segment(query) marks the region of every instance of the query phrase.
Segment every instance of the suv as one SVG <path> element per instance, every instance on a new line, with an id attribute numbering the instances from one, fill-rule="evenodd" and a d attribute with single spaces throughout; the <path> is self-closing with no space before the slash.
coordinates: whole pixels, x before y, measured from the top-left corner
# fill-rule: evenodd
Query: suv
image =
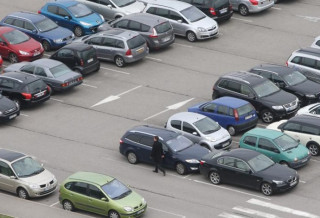
<path id="1" fill-rule="evenodd" d="M 56 49 L 61 47 L 71 42 L 74 38 L 74 34 L 69 30 L 59 26 L 54 22 L 46 17 L 45 16 L 29 12 L 16 12 L 6 16 L 6 17 L 1 20 L 0 26 L 8 26 L 20 30 L 41 43 L 45 51 L 49 51 L 52 49 Z"/>
<path id="2" fill-rule="evenodd" d="M 299 99 L 301 106 L 304 106 L 313 103 L 318 102 L 320 97 L 320 84 L 310 80 L 298 71 L 294 69 L 283 66 L 269 64 L 265 64 L 252 68 L 249 72 L 259 75 L 263 76 L 271 81 L 280 88 L 284 90 L 297 96 Z"/>
<path id="3" fill-rule="evenodd" d="M 203 13 L 212 18 L 218 22 L 224 20 L 228 20 L 232 17 L 233 13 L 232 5 L 231 4 L 229 0 L 178 0 L 180 1 L 188 3 L 195 6 L 196 7 L 202 11 Z"/>
<path id="4" fill-rule="evenodd" d="M 91 46 L 86 44 L 74 43 L 63 47 L 51 55 L 50 59 L 58 60 L 66 65 L 71 69 L 76 72 L 80 73 L 83 75 L 98 71 L 99 71 L 100 67 L 100 63 L 98 59 L 97 58 L 96 50 Z"/>
<path id="5" fill-rule="evenodd" d="M 0 93 L 0 121 L 6 121 L 11 120 L 15 118 L 20 115 L 20 109 L 19 105 L 14 102 L 6 97 L 4 96 Z"/>
<path id="6" fill-rule="evenodd" d="M 299 108 L 299 101 L 297 97 L 291 94 L 280 89 L 274 84 L 269 80 L 259 75 L 258 75 L 243 71 L 230 73 L 224 76 L 220 77 L 213 87 L 212 99 L 215 99 L 221 96 L 229 96 L 233 97 L 240 98 L 249 102 L 253 105 L 259 115 L 264 122 L 269 123 L 273 122 L 275 118 L 280 118 L 285 117 L 290 115 L 294 115 Z"/>
<path id="7" fill-rule="evenodd" d="M 1 189 L 12 193 L 16 193 L 19 197 L 23 199 L 27 199 L 30 197 L 40 197 L 51 194 L 56 190 L 57 184 L 57 180 L 53 174 L 47 170 L 43 168 L 43 166 L 31 157 L 22 153 L 4 149 L 0 149 L 0 187 Z"/>
<path id="8" fill-rule="evenodd" d="M 168 0 L 144 0 L 147 4 L 144 10 L 144 13 L 154 14 L 165 18 L 169 20 L 173 28 L 174 34 L 183 36 L 187 38 L 191 43 L 197 40 L 201 40 L 215 37 L 218 33 L 218 26 L 217 22 L 207 16 L 202 12 L 194 6 L 184 2 Z"/>
<path id="9" fill-rule="evenodd" d="M 282 120 L 271 124 L 266 128 L 281 131 L 298 140 L 309 149 L 310 153 L 314 156 L 319 155 L 320 147 L 320 117 L 313 116 L 307 115 L 299 115 L 287 120 Z"/>
<path id="10" fill-rule="evenodd" d="M 152 148 L 154 141 L 154 136 L 159 136 L 159 141 L 163 146 L 164 155 L 163 166 L 169 168 L 176 169 L 177 173 L 181 175 L 185 174 L 188 172 L 195 172 L 199 171 L 199 161 L 205 154 L 209 153 L 209 150 L 197 144 L 195 144 L 190 140 L 182 135 L 173 131 L 162 128 L 153 127 L 147 126 L 137 126 L 127 131 L 120 140 L 120 145 L 119 149 L 121 154 L 127 157 L 129 163 L 134 164 L 138 163 L 139 161 L 149 163 L 153 163 L 153 161 L 150 157 Z"/>
<path id="11" fill-rule="evenodd" d="M 50 99 L 51 89 L 47 86 L 45 82 L 36 76 L 21 72 L 9 72 L 4 74 L 0 75 L 0 90 L 4 96 L 6 96 L 17 103 L 20 108 L 21 103 L 23 105 L 31 105 L 41 103 Z"/>
<path id="12" fill-rule="evenodd" d="M 300 49 L 293 52 L 286 63 L 287 66 L 292 68 L 296 68 L 297 69 L 310 79 L 315 81 L 319 83 L 320 81 L 320 49 L 313 48 L 309 47 L 309 48 Z"/>

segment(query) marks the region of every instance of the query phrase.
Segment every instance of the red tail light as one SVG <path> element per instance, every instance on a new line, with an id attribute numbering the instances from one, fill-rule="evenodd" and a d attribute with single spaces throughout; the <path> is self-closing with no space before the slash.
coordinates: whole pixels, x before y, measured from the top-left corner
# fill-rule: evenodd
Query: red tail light
<path id="1" fill-rule="evenodd" d="M 204 165 L 205 161 L 201 160 L 200 163 L 200 165 Z"/>
<path id="2" fill-rule="evenodd" d="M 128 49 L 126 53 L 124 54 L 127 56 L 133 55 L 132 54 L 131 49 Z"/>
<path id="3" fill-rule="evenodd" d="M 32 94 L 28 93 L 22 93 L 23 97 L 26 99 L 30 100 L 32 98 Z"/>
<path id="4" fill-rule="evenodd" d="M 41 14 L 41 11 L 39 9 L 37 13 L 40 14 Z"/>
<path id="5" fill-rule="evenodd" d="M 152 31 L 154 32 L 150 35 L 148 36 L 151 38 L 157 38 L 158 36 L 156 31 L 153 27 Z"/>
<path id="6" fill-rule="evenodd" d="M 258 5 L 258 1 L 256 0 L 250 0 L 251 4 L 254 5 Z"/>
<path id="7" fill-rule="evenodd" d="M 123 142 L 120 138 L 120 144 L 124 143 Z"/>
<path id="8" fill-rule="evenodd" d="M 216 15 L 215 9 L 214 8 L 210 8 L 210 12 L 212 15 Z"/>
<path id="9" fill-rule="evenodd" d="M 47 86 L 47 89 L 50 94 L 51 90 L 50 86 Z"/>
<path id="10" fill-rule="evenodd" d="M 79 81 L 83 80 L 83 77 L 80 77 L 76 80 Z"/>
<path id="11" fill-rule="evenodd" d="M 230 3 L 229 9 L 232 10 L 232 5 Z"/>
<path id="12" fill-rule="evenodd" d="M 235 109 L 233 109 L 234 115 L 236 121 L 239 121 L 239 115 L 237 110 Z"/>
<path id="13" fill-rule="evenodd" d="M 288 68 L 288 62 L 287 60 L 286 65 Z"/>
<path id="14" fill-rule="evenodd" d="M 60 85 L 63 87 L 66 87 L 70 84 L 67 82 Z"/>
<path id="15" fill-rule="evenodd" d="M 84 64 L 84 63 L 83 59 L 80 59 L 80 65 L 83 66 Z"/>

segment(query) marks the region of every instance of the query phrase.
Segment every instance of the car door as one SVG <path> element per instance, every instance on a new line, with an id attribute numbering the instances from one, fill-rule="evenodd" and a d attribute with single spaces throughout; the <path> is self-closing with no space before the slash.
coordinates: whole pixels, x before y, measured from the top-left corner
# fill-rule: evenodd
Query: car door
<path id="1" fill-rule="evenodd" d="M 34 75 L 35 75 L 40 78 L 48 85 L 49 85 L 54 88 L 55 87 L 59 86 L 59 84 L 57 84 L 53 78 L 48 77 L 48 76 L 44 68 L 42 67 L 36 66 L 38 67 L 35 67 L 34 71 Z"/>
<path id="2" fill-rule="evenodd" d="M 108 199 L 100 189 L 96 186 L 95 185 L 89 184 L 88 191 L 88 199 L 87 197 L 88 203 L 88 210 L 91 212 L 104 215 L 107 215 L 110 208 L 108 201 Z"/>
<path id="3" fill-rule="evenodd" d="M 217 117 L 216 108 L 217 110 L 218 105 L 214 103 L 210 103 L 212 102 L 206 104 L 201 107 L 199 112 L 204 115 L 216 121 L 217 122 L 218 122 Z"/>
<path id="4" fill-rule="evenodd" d="M 301 129 L 301 125 L 299 123 L 291 122 L 287 122 L 287 124 L 286 122 L 282 128 L 283 132 L 287 134 L 297 140 L 300 140 L 301 143 L 305 145 L 306 145 L 306 140 L 300 139 Z"/>
<path id="5" fill-rule="evenodd" d="M 258 140 L 258 144 L 256 150 L 256 151 L 265 155 L 271 159 L 275 162 L 279 162 L 281 159 L 281 155 L 280 151 L 271 140 L 266 138 L 261 138 L 261 136 Z"/>
<path id="6" fill-rule="evenodd" d="M 235 184 L 242 186 L 244 186 L 250 188 L 256 187 L 257 179 L 257 178 L 253 173 L 253 172 L 249 166 L 246 162 L 240 159 L 235 159 L 235 170 L 233 171 L 235 180 Z"/>
<path id="7" fill-rule="evenodd" d="M 239 5 L 241 0 L 229 0 L 231 4 L 233 9 L 238 10 Z"/>
<path id="8" fill-rule="evenodd" d="M 15 86 L 14 81 L 8 78 L 0 78 L 0 90 L 2 91 L 2 95 L 3 95 L 11 99 L 13 99 L 17 96 L 16 95 L 14 88 Z"/>
<path id="9" fill-rule="evenodd" d="M 68 199 L 73 203 L 76 208 L 88 211 L 90 211 L 89 207 L 88 198 L 88 184 L 84 182 L 73 182 L 66 197 Z"/>
<path id="10" fill-rule="evenodd" d="M 186 32 L 187 32 L 189 28 L 189 24 L 187 20 L 180 14 L 172 10 L 168 10 L 169 12 L 169 16 L 170 22 L 172 25 L 176 35 L 186 36 Z M 159 11 L 159 8 L 158 9 Z"/>
<path id="11" fill-rule="evenodd" d="M 100 47 L 100 51 L 102 59 L 106 60 L 113 61 L 115 56 L 115 50 L 116 39 L 115 39 L 111 37 L 105 36 L 107 37 L 103 37 L 102 44 Z"/>
<path id="12" fill-rule="evenodd" d="M 233 184 L 237 184 L 236 178 L 234 178 L 234 174 L 236 173 L 232 172 L 235 170 L 235 158 L 227 156 L 220 158 L 217 161 L 218 164 L 221 168 L 221 170 L 219 171 L 221 178 L 222 181 L 228 183 Z"/>
<path id="13" fill-rule="evenodd" d="M 293 90 L 291 89 L 289 89 L 289 87 L 283 79 L 279 76 L 275 74 L 274 73 L 271 77 L 271 81 L 281 89 L 282 89 L 293 94 L 295 94 Z"/>
<path id="14" fill-rule="evenodd" d="M 0 55 L 4 58 L 8 58 L 9 54 L 11 50 L 8 44 L 9 43 L 5 41 L 2 37 L 1 35 L 0 38 Z"/>
<path id="15" fill-rule="evenodd" d="M 24 25 L 25 33 L 27 34 L 36 40 L 38 40 L 39 42 L 40 38 L 37 31 L 35 26 L 30 22 L 28 21 L 24 21 Z"/>
<path id="16" fill-rule="evenodd" d="M 240 143 L 240 147 L 243 148 L 249 149 L 252 150 L 257 150 L 257 137 L 253 136 L 245 136 L 243 140 Z"/>
<path id="17" fill-rule="evenodd" d="M 222 127 L 226 128 L 228 125 L 229 124 L 234 123 L 231 121 L 235 119 L 233 118 L 235 117 L 231 116 L 231 109 L 227 106 L 222 105 L 218 105 L 216 110 L 215 117 L 215 121 L 217 121 Z"/>
<path id="18" fill-rule="evenodd" d="M 93 37 L 85 41 L 85 43 L 90 45 L 94 47 L 96 51 L 97 57 L 102 59 L 106 59 L 104 52 L 105 53 L 104 51 L 106 46 L 103 46 L 102 44 L 102 40 L 105 38 L 101 37 Z"/>
<path id="19" fill-rule="evenodd" d="M 189 123 L 185 121 L 183 121 L 182 124 L 182 135 L 183 135 L 189 139 L 193 142 L 195 143 L 199 143 L 200 139 L 201 139 L 200 136 L 199 132 L 198 132 L 194 126 Z"/>
<path id="20" fill-rule="evenodd" d="M 162 144 L 162 146 L 164 154 L 164 158 L 162 164 L 165 167 L 170 168 L 174 168 L 175 166 L 176 160 L 177 160 L 175 155 L 173 151 L 171 150 L 170 149 L 163 141 L 159 140 Z"/>
<path id="21" fill-rule="evenodd" d="M 70 49 L 61 49 L 56 53 L 57 54 L 53 56 L 56 58 L 53 58 L 62 62 L 70 68 L 71 68 L 72 70 L 75 65 L 76 61 L 74 56 L 74 52 Z"/>
<path id="22" fill-rule="evenodd" d="M 117 11 L 117 9 L 116 7 L 111 1 L 107 0 L 99 0 L 99 6 L 95 8 L 97 8 L 97 12 L 103 15 L 106 20 L 110 20 L 115 19 Z"/>
<path id="23" fill-rule="evenodd" d="M 2 161 L 0 161 L 0 189 L 11 192 L 16 192 L 16 187 L 18 187 L 18 179 L 16 178 L 9 178 L 12 176 L 16 177 L 9 165 Z"/>
<path id="24" fill-rule="evenodd" d="M 139 151 L 138 152 L 140 153 L 141 161 L 146 162 L 153 162 L 153 161 L 151 157 L 151 153 L 152 147 L 154 142 L 153 137 L 152 135 L 143 135 L 140 139 L 139 143 L 140 143 Z"/>

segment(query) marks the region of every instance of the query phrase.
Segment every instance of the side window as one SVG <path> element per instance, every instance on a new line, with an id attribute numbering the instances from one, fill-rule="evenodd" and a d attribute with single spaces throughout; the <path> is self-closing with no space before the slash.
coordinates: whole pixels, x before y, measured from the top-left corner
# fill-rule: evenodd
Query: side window
<path id="1" fill-rule="evenodd" d="M 218 87 L 224 88 L 228 88 L 228 81 L 226 80 L 221 80 L 219 84 L 218 83 Z"/>
<path id="2" fill-rule="evenodd" d="M 182 128 L 183 131 L 188 133 L 193 134 L 193 132 L 197 132 L 195 128 L 188 123 L 187 122 L 183 122 L 183 130 Z"/>
<path id="3" fill-rule="evenodd" d="M 140 31 L 143 32 L 148 32 L 150 28 L 150 26 L 143 24 L 141 24 L 141 28 Z"/>
<path id="4" fill-rule="evenodd" d="M 215 112 L 216 108 L 217 110 L 217 105 L 213 103 L 210 103 L 208 104 L 203 107 L 203 111 L 206 112 Z"/>
<path id="5" fill-rule="evenodd" d="M 253 94 L 252 93 L 250 89 L 247 85 L 241 85 L 241 91 L 240 89 L 241 92 L 240 93 L 244 95 L 249 96 L 249 94 Z"/>
<path id="6" fill-rule="evenodd" d="M 95 37 L 90 39 L 86 42 L 89 44 L 92 45 L 100 45 L 101 43 L 102 38 L 100 37 Z"/>
<path id="7" fill-rule="evenodd" d="M 30 65 L 27 65 L 23 66 L 20 70 L 27 73 L 33 74 L 35 69 L 35 66 Z"/>
<path id="8" fill-rule="evenodd" d="M 289 131 L 300 132 L 301 127 L 300 124 L 294 123 L 287 123 L 284 127 L 283 129 Z"/>
<path id="9" fill-rule="evenodd" d="M 272 75 L 272 80 L 274 83 L 283 84 L 284 84 L 284 82 L 282 78 L 281 78 L 277 75 Z"/>
<path id="10" fill-rule="evenodd" d="M 58 9 L 57 6 L 49 5 L 47 9 L 48 11 L 49 12 L 55 14 L 57 14 Z"/>
<path id="11" fill-rule="evenodd" d="M 318 46 L 320 46 L 320 40 L 318 40 L 315 44 Z"/>
<path id="12" fill-rule="evenodd" d="M 15 19 L 13 25 L 17 27 L 23 28 L 23 24 L 24 22 L 23 21 L 19 19 Z"/>
<path id="13" fill-rule="evenodd" d="M 71 190 L 72 185 L 73 187 L 73 182 L 68 182 L 70 183 L 66 183 L 64 186 L 67 190 Z"/>
<path id="14" fill-rule="evenodd" d="M 136 31 L 140 31 L 141 30 L 140 26 L 141 26 L 139 22 L 133 21 L 132 20 L 129 22 L 128 29 L 131 30 Z"/>
<path id="15" fill-rule="evenodd" d="M 156 14 L 156 8 L 155 7 L 151 7 L 145 12 L 151 14 Z"/>
<path id="16" fill-rule="evenodd" d="M 247 171 L 251 169 L 249 167 L 244 161 L 236 159 L 235 162 L 235 167 L 240 170 L 243 171 Z"/>
<path id="17" fill-rule="evenodd" d="M 176 20 L 176 21 L 180 20 L 184 21 L 184 19 L 177 13 L 173 11 L 170 11 L 170 19 Z"/>
<path id="18" fill-rule="evenodd" d="M 265 150 L 272 151 L 278 150 L 274 145 L 273 143 L 266 139 L 260 138 L 258 143 L 258 147 Z"/>
<path id="19" fill-rule="evenodd" d="M 240 93 L 240 91 L 241 85 L 238 83 L 233 81 L 229 81 L 228 85 L 227 86 L 228 89 L 235 92 Z"/>
<path id="20" fill-rule="evenodd" d="M 134 142 L 138 143 L 141 137 L 140 135 L 136 134 L 131 134 L 127 136 L 126 135 L 126 139 L 130 140 Z"/>
<path id="21" fill-rule="evenodd" d="M 35 71 L 35 75 L 42 76 L 43 77 L 47 77 L 47 75 L 45 71 L 42 67 L 37 67 Z"/>
<path id="22" fill-rule="evenodd" d="M 294 63 L 299 64 L 301 61 L 301 57 L 297 56 L 294 58 L 293 58 L 291 62 Z"/>
<path id="23" fill-rule="evenodd" d="M 164 144 L 162 144 L 162 147 L 164 152 L 168 152 L 169 151 L 168 147 Z"/>
<path id="24" fill-rule="evenodd" d="M 15 19 L 8 17 L 10 18 L 8 18 L 3 22 L 10 25 L 12 25 L 14 21 L 14 20 Z"/>
<path id="25" fill-rule="evenodd" d="M 73 51 L 68 49 L 64 49 L 60 50 L 57 54 L 57 57 L 64 58 L 68 58 L 73 57 Z"/>
<path id="26" fill-rule="evenodd" d="M 147 146 L 152 147 L 154 142 L 153 137 L 151 136 L 142 136 L 141 140 L 140 138 L 140 143 Z"/>
<path id="27" fill-rule="evenodd" d="M 115 40 L 115 46 L 116 48 L 120 48 L 124 49 L 125 47 L 124 42 L 120 40 Z"/>
<path id="28" fill-rule="evenodd" d="M 24 25 L 25 29 L 29 30 L 30 31 L 36 30 L 34 26 L 32 26 L 34 25 L 29 22 L 24 22 Z"/>
<path id="29" fill-rule="evenodd" d="M 116 42 L 116 39 L 105 37 L 102 44 L 104 45 L 102 46 L 113 47 L 114 47 Z"/>
<path id="30" fill-rule="evenodd" d="M 262 72 L 261 70 L 260 75 L 264 77 L 264 78 L 271 79 L 271 73 L 263 71 Z"/>
<path id="31" fill-rule="evenodd" d="M 204 5 L 204 0 L 193 0 L 193 4 L 199 6 Z"/>
<path id="32" fill-rule="evenodd" d="M 88 0 L 94 2 L 98 2 L 102 5 L 107 5 L 105 6 L 111 5 L 113 7 L 115 6 L 108 0 L 99 0 L 101 1 L 95 0 Z"/>
<path id="33" fill-rule="evenodd" d="M 161 16 L 166 18 L 170 18 L 169 14 L 169 10 L 161 8 L 157 8 L 156 15 Z"/>
<path id="34" fill-rule="evenodd" d="M 14 176 L 14 174 L 10 167 L 5 163 L 1 161 L 0 162 L 0 174 L 10 177 L 10 176 Z"/>
<path id="35" fill-rule="evenodd" d="M 301 128 L 301 132 L 303 133 L 315 135 L 320 135 L 320 129 L 316 128 L 317 127 L 306 126 L 302 125 Z"/>
<path id="36" fill-rule="evenodd" d="M 317 61 L 316 64 L 316 69 L 320 70 L 320 61 Z"/>
<path id="37" fill-rule="evenodd" d="M 62 16 L 63 17 L 69 16 L 67 17 L 71 16 L 70 15 L 66 10 L 60 7 L 58 7 L 58 15 Z"/>
<path id="38" fill-rule="evenodd" d="M 316 62 L 316 60 L 309 58 L 304 58 L 306 57 L 302 58 L 301 63 L 303 65 L 308 67 L 315 68 Z"/>
<path id="39" fill-rule="evenodd" d="M 82 182 L 76 182 L 71 186 L 71 190 L 75 192 L 80 194 L 87 195 L 87 184 Z"/>
<path id="40" fill-rule="evenodd" d="M 93 185 L 89 185 L 89 196 L 93 198 L 99 199 L 107 197 L 102 193 L 102 191 L 100 189 Z"/>
<path id="41" fill-rule="evenodd" d="M 3 88 L 9 89 L 13 89 L 14 85 L 14 82 L 12 80 L 6 79 L 2 79 L 1 82 L 0 86 Z"/>
<path id="42" fill-rule="evenodd" d="M 226 157 L 219 159 L 219 163 L 230 167 L 234 167 L 235 165 L 235 159 L 231 157 Z"/>
<path id="43" fill-rule="evenodd" d="M 114 25 L 114 27 L 127 29 L 127 28 L 129 21 L 130 20 L 122 20 L 118 22 Z"/>
<path id="44" fill-rule="evenodd" d="M 181 130 L 181 123 L 183 123 L 179 120 L 171 120 L 170 124 L 171 124 L 172 127 L 177 129 Z"/>
<path id="45" fill-rule="evenodd" d="M 256 145 L 257 138 L 252 136 L 246 136 L 243 141 L 245 144 L 255 147 Z"/>
<path id="46" fill-rule="evenodd" d="M 218 114 L 227 115 L 229 115 L 229 107 L 221 105 L 219 105 L 217 111 Z"/>

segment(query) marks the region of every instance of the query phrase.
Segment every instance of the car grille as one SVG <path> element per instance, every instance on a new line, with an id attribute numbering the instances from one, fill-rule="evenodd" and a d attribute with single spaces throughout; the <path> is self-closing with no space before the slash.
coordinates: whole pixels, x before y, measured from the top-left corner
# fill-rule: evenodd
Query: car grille
<path id="1" fill-rule="evenodd" d="M 134 207 L 134 210 L 137 210 L 143 206 L 142 202 L 139 206 Z"/>
<path id="2" fill-rule="evenodd" d="M 39 186 L 42 188 L 45 188 L 47 184 L 43 184 Z M 55 182 L 52 180 L 48 183 L 51 185 Z"/>
<path id="3" fill-rule="evenodd" d="M 39 195 L 44 195 L 49 193 L 56 189 L 56 186 L 54 186 L 54 187 L 50 189 L 39 193 Z"/>
<path id="4" fill-rule="evenodd" d="M 4 111 L 5 116 L 6 115 L 11 113 L 16 110 L 15 106 L 14 108 L 12 108 L 8 110 Z"/>
<path id="5" fill-rule="evenodd" d="M 286 111 L 290 111 L 296 109 L 298 105 L 298 101 L 294 100 L 296 101 L 291 102 L 287 104 L 283 105 L 286 110 Z"/>
<path id="6" fill-rule="evenodd" d="M 290 184 L 297 181 L 297 177 L 296 176 L 294 177 L 289 179 L 286 181 Z"/>
<path id="7" fill-rule="evenodd" d="M 212 31 L 217 28 L 215 27 L 217 26 L 213 26 L 213 27 L 207 29 L 208 31 Z"/>

